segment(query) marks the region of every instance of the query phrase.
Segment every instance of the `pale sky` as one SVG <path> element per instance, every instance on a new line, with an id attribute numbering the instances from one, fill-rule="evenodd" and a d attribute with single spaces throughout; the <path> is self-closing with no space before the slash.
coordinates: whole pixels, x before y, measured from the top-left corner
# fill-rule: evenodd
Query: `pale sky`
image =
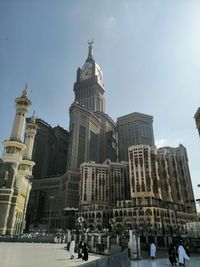
<path id="1" fill-rule="evenodd" d="M 2 141 L 9 138 L 15 113 L 14 99 L 19 96 L 27 81 L 30 92 L 29 96 L 32 102 L 29 115 L 35 110 L 38 117 L 43 119 L 53 126 L 59 125 L 68 130 L 69 118 L 68 108 L 74 99 L 73 85 L 75 81 L 77 67 L 83 65 L 88 53 L 87 41 L 95 38 L 94 53 L 94 58 L 101 68 L 104 75 L 106 106 L 106 112 L 116 121 L 117 117 L 133 112 L 140 112 L 154 116 L 154 134 L 156 142 L 159 146 L 178 146 L 181 142 L 187 149 L 192 180 L 196 199 L 200 197 L 200 189 L 196 187 L 200 182 L 200 166 L 199 162 L 200 150 L 200 141 L 193 117 L 200 103 L 200 0 L 145 0 L 100 0 L 0 0 L 0 128 L 0 140 Z M 2 155 L 2 145 L 0 151 Z"/>

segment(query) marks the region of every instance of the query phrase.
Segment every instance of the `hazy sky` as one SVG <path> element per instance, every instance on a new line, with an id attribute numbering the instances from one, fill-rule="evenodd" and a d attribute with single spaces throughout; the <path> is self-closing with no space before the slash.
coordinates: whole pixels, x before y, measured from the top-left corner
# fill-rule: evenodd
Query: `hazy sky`
<path id="1" fill-rule="evenodd" d="M 193 117 L 200 103 L 200 1 L 190 0 L 145 0 L 100 0 L 0 0 L 0 123 L 0 140 L 9 139 L 15 110 L 14 100 L 21 92 L 27 82 L 30 89 L 30 97 L 32 104 L 29 115 L 35 110 L 38 117 L 43 119 L 53 126 L 59 125 L 68 130 L 69 118 L 68 110 L 70 105 L 74 100 L 73 85 L 75 81 L 77 67 L 83 65 L 88 53 L 87 41 L 93 38 L 95 39 L 94 51 L 94 58 L 103 71 L 104 75 L 106 106 L 106 111 L 115 121 L 117 117 L 133 112 L 140 112 L 154 116 L 154 132 L 156 143 L 160 146 L 178 146 L 181 142 L 187 149 L 192 180 L 196 197 L 200 198 L 200 189 L 196 188 L 200 180 L 200 166 L 199 162 L 200 150 L 200 141 Z"/>

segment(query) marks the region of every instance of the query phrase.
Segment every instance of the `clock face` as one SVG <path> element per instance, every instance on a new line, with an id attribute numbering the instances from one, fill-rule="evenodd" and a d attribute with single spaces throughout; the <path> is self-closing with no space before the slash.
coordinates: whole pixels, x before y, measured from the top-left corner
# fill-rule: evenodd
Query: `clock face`
<path id="1" fill-rule="evenodd" d="M 92 69 L 90 68 L 85 68 L 87 69 L 83 69 L 81 72 L 81 80 L 85 80 L 91 78 L 92 76 Z"/>

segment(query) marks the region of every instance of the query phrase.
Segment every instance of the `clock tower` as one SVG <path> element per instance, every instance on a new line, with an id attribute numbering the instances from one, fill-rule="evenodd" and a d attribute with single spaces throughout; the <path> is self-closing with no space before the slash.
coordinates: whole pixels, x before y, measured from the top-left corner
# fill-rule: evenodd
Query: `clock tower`
<path id="1" fill-rule="evenodd" d="M 103 74 L 99 66 L 95 61 L 93 57 L 93 41 L 89 42 L 88 43 L 88 56 L 83 66 L 78 68 L 77 73 L 76 81 L 74 84 L 75 102 L 76 102 L 81 105 L 94 112 L 97 111 L 101 112 L 105 112 L 105 100 L 103 95 L 105 91 L 104 87 L 103 78 Z"/>

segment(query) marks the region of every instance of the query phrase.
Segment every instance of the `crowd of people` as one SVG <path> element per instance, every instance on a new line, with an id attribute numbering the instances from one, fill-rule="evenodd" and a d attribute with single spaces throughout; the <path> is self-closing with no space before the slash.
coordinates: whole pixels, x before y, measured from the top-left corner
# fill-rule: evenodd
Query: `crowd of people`
<path id="1" fill-rule="evenodd" d="M 188 260 L 189 262 L 190 256 L 189 247 L 189 243 L 184 244 L 182 240 L 180 240 L 179 245 L 176 247 L 172 242 L 169 246 L 168 252 L 169 256 L 169 260 L 172 266 L 174 266 L 177 264 L 179 264 L 179 266 L 184 266 L 185 264 L 185 260 Z M 156 258 L 156 254 L 157 250 L 156 246 L 154 242 L 151 242 L 150 247 L 150 256 L 153 260 L 154 259 Z"/>
<path id="2" fill-rule="evenodd" d="M 170 243 L 168 250 L 169 258 L 169 260 L 172 266 L 179 264 L 179 266 L 184 266 L 185 264 L 185 260 L 189 260 L 190 258 L 189 243 L 184 244 L 182 240 L 181 239 L 177 247 L 174 243 Z M 81 240 L 76 246 L 75 241 L 72 237 L 70 244 L 66 247 L 70 254 L 70 259 L 74 259 L 75 257 L 75 253 L 77 253 L 77 259 L 82 259 L 83 261 L 87 261 L 88 259 L 88 252 L 89 250 L 87 245 L 86 242 L 85 242 Z M 153 241 L 150 243 L 149 250 L 149 254 L 152 259 L 156 258 L 157 249 L 156 245 Z"/>

